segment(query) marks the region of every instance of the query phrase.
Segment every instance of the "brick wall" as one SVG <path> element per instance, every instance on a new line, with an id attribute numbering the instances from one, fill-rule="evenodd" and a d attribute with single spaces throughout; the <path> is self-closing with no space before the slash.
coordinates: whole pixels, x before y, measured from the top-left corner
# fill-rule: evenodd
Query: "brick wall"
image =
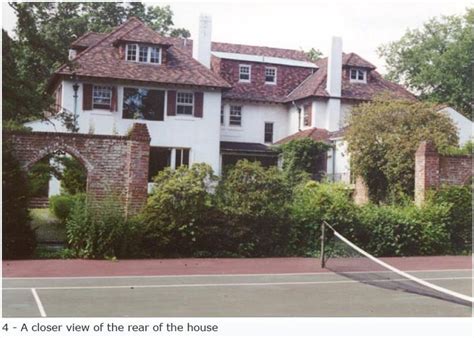
<path id="1" fill-rule="evenodd" d="M 429 142 L 422 142 L 417 150 L 415 157 L 415 201 L 417 205 L 421 205 L 424 201 L 426 197 L 426 193 L 431 189 L 436 189 L 443 185 L 463 185 L 473 176 L 473 160 L 472 156 L 441 156 L 437 151 L 433 143 Z"/>
<path id="2" fill-rule="evenodd" d="M 63 151 L 73 156 L 83 164 L 87 171 L 87 193 L 99 200 L 104 199 L 111 194 L 117 194 L 123 202 L 127 214 L 136 214 L 146 202 L 147 191 L 148 162 L 150 137 L 145 124 L 134 124 L 129 136 L 98 135 L 67 133 L 33 132 L 12 132 L 4 133 L 4 140 L 12 143 L 15 155 L 23 169 L 27 171 L 32 165 L 46 156 L 57 151 Z"/>

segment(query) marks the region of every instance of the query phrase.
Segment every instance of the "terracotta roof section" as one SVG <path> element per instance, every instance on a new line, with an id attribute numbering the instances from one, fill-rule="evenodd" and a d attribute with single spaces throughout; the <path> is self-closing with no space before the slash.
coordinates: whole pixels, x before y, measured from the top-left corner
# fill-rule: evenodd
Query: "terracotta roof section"
<path id="1" fill-rule="evenodd" d="M 147 39 L 136 37 L 144 42 L 155 43 L 168 41 L 164 37 L 145 26 L 141 21 L 135 18 L 131 18 L 80 53 L 72 61 L 73 65 L 72 69 L 66 64 L 60 67 L 56 72 L 56 76 L 66 75 L 70 76 L 74 73 L 79 77 L 86 77 L 106 79 L 137 81 L 141 82 L 193 86 L 203 86 L 215 88 L 227 88 L 231 86 L 217 74 L 208 69 L 178 47 L 172 46 L 163 51 L 165 61 L 161 64 L 150 64 L 127 61 L 120 55 L 119 49 L 116 45 L 117 41 L 124 38 L 133 38 L 134 34 L 146 33 Z"/>
<path id="2" fill-rule="evenodd" d="M 316 141 L 319 141 L 326 142 L 329 140 L 330 136 L 330 132 L 326 129 L 318 128 L 313 127 L 313 128 L 306 129 L 293 134 L 286 137 L 275 143 L 278 144 L 282 144 L 287 143 L 293 140 L 305 138 L 310 138 Z"/>
<path id="3" fill-rule="evenodd" d="M 144 24 L 141 24 L 121 35 L 116 41 L 119 41 L 154 44 L 159 45 L 170 45 L 170 40 L 167 38 L 156 32 Z"/>
<path id="4" fill-rule="evenodd" d="M 259 143 L 236 142 L 220 141 L 220 150 L 224 152 L 238 152 L 259 153 L 274 153 L 276 152 L 266 145 Z"/>
<path id="5" fill-rule="evenodd" d="M 102 33 L 88 32 L 77 39 L 71 43 L 71 47 L 86 48 L 96 43 L 107 35 L 106 33 Z"/>
<path id="6" fill-rule="evenodd" d="M 243 54 L 263 56 L 272 57 L 283 58 L 302 61 L 310 61 L 304 51 L 298 50 L 269 47 L 247 45 L 226 43 L 218 42 L 212 42 L 211 50 L 217 52 L 221 52 Z"/>
<path id="7" fill-rule="evenodd" d="M 417 98 L 402 86 L 384 79 L 378 72 L 374 70 L 374 66 L 354 53 L 343 54 L 343 62 L 342 83 L 341 96 L 343 99 L 364 100 L 371 100 L 376 95 L 387 92 L 397 98 L 412 100 Z M 326 87 L 327 75 L 327 58 L 323 58 L 316 62 L 319 69 L 298 86 L 295 90 L 288 95 L 287 102 L 289 102 L 313 96 L 322 97 L 329 97 Z M 349 66 L 368 68 L 367 83 L 356 83 L 349 81 Z"/>
<path id="8" fill-rule="evenodd" d="M 190 56 L 194 55 L 193 54 L 193 40 L 191 39 L 182 38 L 178 37 L 168 37 L 166 38 L 169 43 L 175 47 L 179 48 L 184 51 L 184 52 Z"/>

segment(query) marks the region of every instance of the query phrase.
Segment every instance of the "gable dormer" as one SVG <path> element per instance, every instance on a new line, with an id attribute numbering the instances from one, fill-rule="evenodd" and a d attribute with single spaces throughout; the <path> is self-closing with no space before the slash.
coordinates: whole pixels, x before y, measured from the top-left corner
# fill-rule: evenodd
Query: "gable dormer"
<path id="1" fill-rule="evenodd" d="M 343 78 L 347 80 L 351 83 L 360 84 L 365 84 L 370 82 L 370 74 L 376 67 L 353 52 L 348 54 L 343 54 Z"/>

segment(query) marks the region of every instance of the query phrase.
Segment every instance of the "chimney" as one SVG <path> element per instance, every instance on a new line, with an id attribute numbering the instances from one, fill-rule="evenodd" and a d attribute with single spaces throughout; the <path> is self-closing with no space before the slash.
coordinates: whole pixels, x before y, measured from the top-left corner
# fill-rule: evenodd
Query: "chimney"
<path id="1" fill-rule="evenodd" d="M 342 68 L 342 41 L 341 37 L 332 37 L 331 48 L 330 53 L 328 58 L 327 73 L 327 84 L 326 89 L 330 96 L 341 97 Z"/>
<path id="2" fill-rule="evenodd" d="M 197 60 L 202 64 L 208 68 L 210 68 L 211 54 L 211 46 L 212 24 L 212 16 L 205 14 L 201 14 L 199 18 L 199 32 L 197 48 Z"/>

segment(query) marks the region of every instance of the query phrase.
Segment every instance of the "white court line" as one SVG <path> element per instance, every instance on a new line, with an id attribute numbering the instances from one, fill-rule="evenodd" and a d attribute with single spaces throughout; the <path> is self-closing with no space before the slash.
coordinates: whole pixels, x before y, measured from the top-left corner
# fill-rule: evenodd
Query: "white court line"
<path id="1" fill-rule="evenodd" d="M 129 279 L 138 278 L 177 278 L 190 277 L 188 278 L 197 277 L 236 277 L 243 276 L 241 277 L 266 276 L 307 276 L 331 274 L 337 274 L 333 272 L 330 271 L 326 272 L 300 273 L 272 273 L 250 274 L 198 274 L 176 275 L 135 275 L 125 276 L 127 275 L 117 276 L 81 276 L 73 277 L 75 276 L 61 277 L 4 277 L 3 280 L 60 280 L 83 279 L 118 279 L 131 278 Z M 472 269 L 445 269 L 441 270 L 407 270 L 406 272 L 412 273 L 435 272 L 457 272 L 472 271 Z M 346 274 L 355 274 L 378 273 L 390 273 L 390 271 L 361 271 L 359 272 L 343 272 Z"/>
<path id="2" fill-rule="evenodd" d="M 179 288 L 202 287 L 215 287 L 238 286 L 271 286 L 294 285 L 307 285 L 330 284 L 338 284 L 361 283 L 365 281 L 342 280 L 337 281 L 319 281 L 297 282 L 267 282 L 239 283 L 218 283 L 196 284 L 181 284 L 135 285 L 105 286 L 77 286 L 37 287 L 38 290 L 59 290 L 92 289 L 122 289 L 155 288 Z M 473 279 L 473 277 L 450 277 L 428 278 L 426 280 L 436 281 L 441 280 L 460 280 Z M 406 281 L 410 281 L 410 279 L 393 279 L 389 280 L 383 279 L 378 280 L 367 280 L 367 282 L 383 282 Z M 3 288 L 3 290 L 24 290 L 30 288 L 24 287 L 11 287 L 7 288 Z"/>
<path id="3" fill-rule="evenodd" d="M 38 307 L 41 317 L 47 317 L 47 316 L 41 301 L 37 293 L 35 288 L 31 288 L 31 291 Z"/>

